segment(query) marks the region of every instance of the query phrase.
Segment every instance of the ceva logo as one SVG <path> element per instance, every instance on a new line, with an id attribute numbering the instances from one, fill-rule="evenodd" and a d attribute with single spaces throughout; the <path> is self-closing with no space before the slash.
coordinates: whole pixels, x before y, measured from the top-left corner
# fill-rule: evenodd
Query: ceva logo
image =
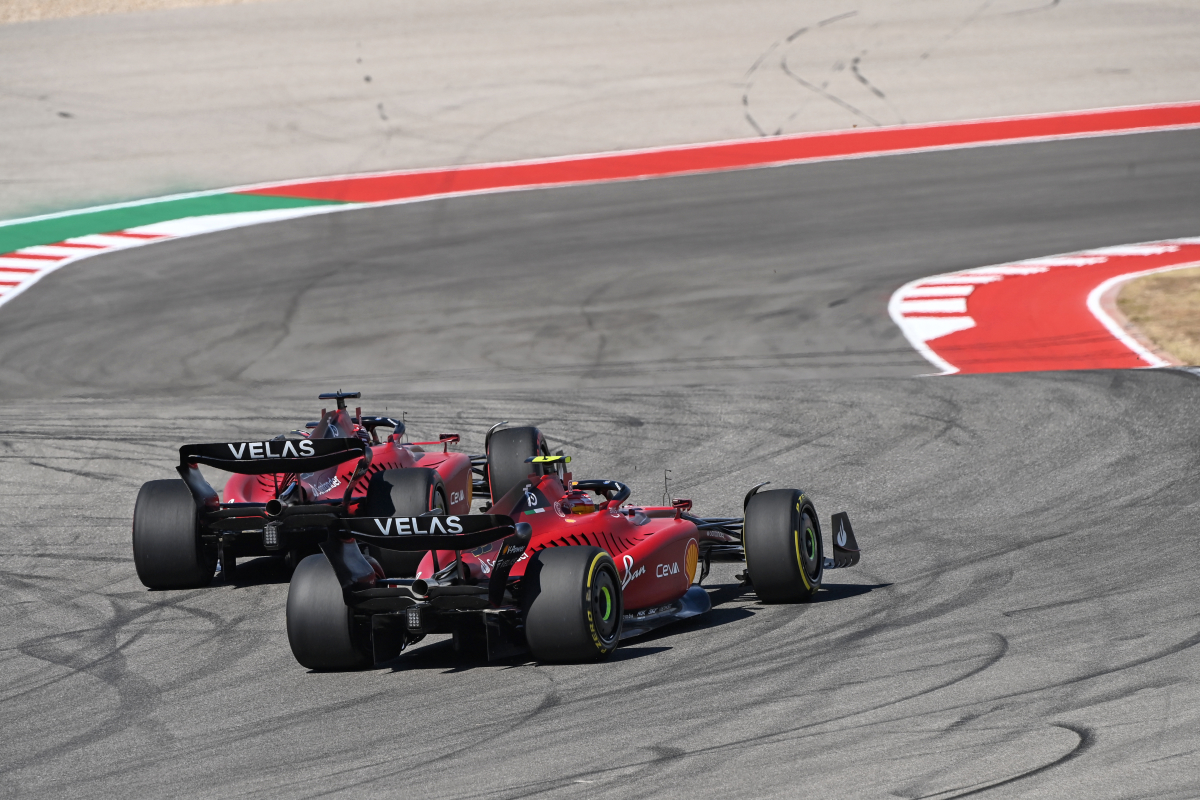
<path id="1" fill-rule="evenodd" d="M 661 578 L 680 573 L 678 562 L 673 562 L 670 564 L 659 564 L 656 568 L 656 577 Z"/>

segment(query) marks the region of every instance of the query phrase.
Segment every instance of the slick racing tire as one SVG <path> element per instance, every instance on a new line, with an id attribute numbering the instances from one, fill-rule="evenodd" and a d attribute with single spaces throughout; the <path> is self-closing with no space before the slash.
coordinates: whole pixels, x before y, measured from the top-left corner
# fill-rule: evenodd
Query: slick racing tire
<path id="1" fill-rule="evenodd" d="M 527 458 L 550 454 L 542 433 L 536 427 L 513 427 L 494 432 L 488 443 L 487 454 L 488 479 L 493 505 L 514 488 L 525 483 L 531 475 L 544 475 L 544 467 L 539 464 L 526 463 Z"/>
<path id="2" fill-rule="evenodd" d="M 522 604 L 524 612 L 526 640 L 532 654 L 538 661 L 557 662 L 590 662 L 608 657 L 617 647 L 622 629 L 623 605 L 621 585 L 615 565 L 608 553 L 596 547 L 561 546 L 544 549 L 533 556 L 522 579 Z"/>
<path id="3" fill-rule="evenodd" d="M 439 506 L 445 514 L 448 509 L 443 481 L 436 469 L 418 468 L 384 470 L 376 474 L 370 479 L 365 497 L 357 512 L 359 516 L 378 517 L 415 517 Z M 369 545 L 368 552 L 380 563 L 388 577 L 404 578 L 413 577 L 425 552 L 393 551 Z"/>
<path id="4" fill-rule="evenodd" d="M 809 600 L 819 591 L 823 575 L 824 556 L 821 533 L 814 508 L 801 491 L 790 489 L 762 491 L 752 496 L 746 507 L 743 533 L 747 570 L 758 597 L 763 603 L 789 603 Z"/>
<path id="5" fill-rule="evenodd" d="M 361 668 L 372 664 L 365 647 L 360 645 L 356 633 L 352 612 L 345 602 L 340 584 L 332 567 L 324 553 L 319 553 L 306 557 L 295 570 L 289 587 L 286 608 L 286 624 L 289 643 L 294 656 L 302 666 L 315 670 L 337 670 Z"/>
<path id="6" fill-rule="evenodd" d="M 132 534 L 132 542 L 136 571 L 143 584 L 152 589 L 180 589 L 204 586 L 212 580 L 216 565 L 215 550 L 204 547 L 201 540 L 196 506 L 190 491 L 182 480 L 156 480 L 145 483 L 140 490 L 135 504 Z"/>

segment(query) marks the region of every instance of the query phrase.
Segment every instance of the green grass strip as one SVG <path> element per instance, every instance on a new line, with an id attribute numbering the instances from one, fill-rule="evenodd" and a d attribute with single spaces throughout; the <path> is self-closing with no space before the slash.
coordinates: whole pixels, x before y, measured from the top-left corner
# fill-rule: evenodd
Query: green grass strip
<path id="1" fill-rule="evenodd" d="M 0 225 L 0 254 L 30 246 L 50 244 L 74 237 L 110 232 L 188 217 L 324 205 L 341 205 L 335 202 L 297 198 L 227 193 L 211 194 L 129 204 L 23 221 Z"/>

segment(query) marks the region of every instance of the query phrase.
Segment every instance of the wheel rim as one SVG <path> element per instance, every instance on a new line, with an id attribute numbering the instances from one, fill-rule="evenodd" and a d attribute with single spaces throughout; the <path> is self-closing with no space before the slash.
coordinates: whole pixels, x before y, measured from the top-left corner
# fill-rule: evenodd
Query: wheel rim
<path id="1" fill-rule="evenodd" d="M 823 566 L 819 536 L 816 532 L 816 528 L 808 514 L 804 513 L 801 518 L 804 529 L 803 543 L 800 548 L 802 552 L 804 564 L 802 565 L 809 579 L 814 581 L 818 580 Z"/>
<path id="2" fill-rule="evenodd" d="M 616 630 L 620 620 L 620 608 L 615 580 L 610 570 L 602 567 L 596 576 L 591 602 L 593 619 L 595 620 L 595 628 L 601 639 L 607 643 L 615 637 Z"/>
<path id="3" fill-rule="evenodd" d="M 796 510 L 799 516 L 798 524 L 795 530 L 795 541 L 797 561 L 806 581 L 810 581 L 814 584 L 820 580 L 823 565 L 820 538 L 815 524 L 808 508 L 802 508 L 798 506 Z"/>
<path id="4" fill-rule="evenodd" d="M 613 612 L 613 600 L 610 589 L 606 586 L 600 587 L 600 617 L 603 622 L 607 622 L 611 619 Z"/>

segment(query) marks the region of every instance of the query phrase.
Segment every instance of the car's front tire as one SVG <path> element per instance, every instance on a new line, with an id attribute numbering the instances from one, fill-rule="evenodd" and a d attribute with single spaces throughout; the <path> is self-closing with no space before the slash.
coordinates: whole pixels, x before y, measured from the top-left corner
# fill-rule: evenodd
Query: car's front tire
<path id="1" fill-rule="evenodd" d="M 809 600 L 820 588 L 823 575 L 824 556 L 822 539 L 815 509 L 802 492 L 791 488 L 759 492 L 751 497 L 745 509 L 743 540 L 749 577 L 760 600 L 765 603 L 789 603 Z"/>
<path id="2" fill-rule="evenodd" d="M 143 584 L 152 589 L 180 589 L 200 587 L 211 582 L 216 566 L 215 552 L 204 546 L 201 540 L 196 504 L 183 480 L 152 480 L 144 484 L 138 494 L 133 515 L 132 542 L 136 571 Z"/>
<path id="3" fill-rule="evenodd" d="M 540 661 L 565 662 L 590 662 L 608 657 L 618 646 L 622 626 L 623 604 L 620 580 L 614 563 L 608 553 L 596 547 L 561 546 L 544 549 L 533 556 L 522 578 L 521 591 L 527 643 L 533 656 Z"/>
<path id="4" fill-rule="evenodd" d="M 360 668 L 372 664 L 365 645 L 359 642 L 351 609 L 346 605 L 340 584 L 332 566 L 325 555 L 321 553 L 308 556 L 297 566 L 289 586 L 286 610 L 286 626 L 289 643 L 294 656 L 302 666 L 315 670 L 336 670 Z"/>

